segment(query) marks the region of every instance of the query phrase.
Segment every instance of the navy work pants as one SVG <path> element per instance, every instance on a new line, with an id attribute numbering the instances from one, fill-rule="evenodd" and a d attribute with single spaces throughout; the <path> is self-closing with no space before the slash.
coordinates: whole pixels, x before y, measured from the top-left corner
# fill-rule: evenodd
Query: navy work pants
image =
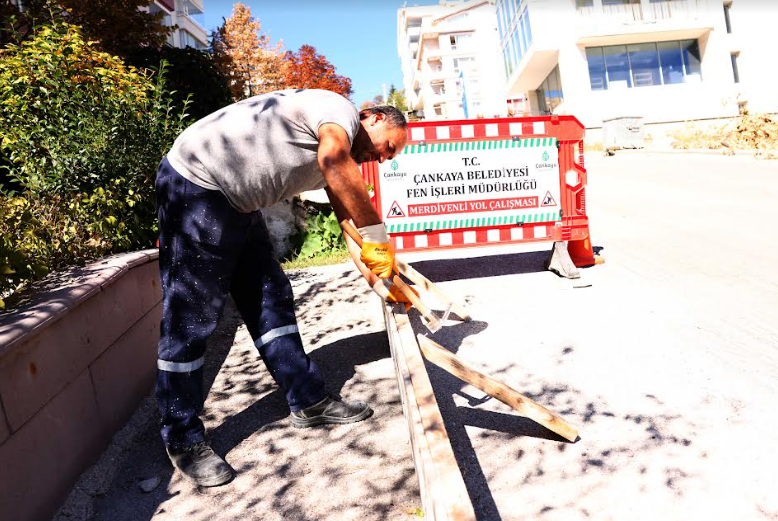
<path id="1" fill-rule="evenodd" d="M 204 440 L 204 427 L 198 415 L 204 400 L 202 369 L 207 339 L 214 331 L 221 316 L 227 296 L 231 294 L 262 358 L 276 382 L 284 390 L 291 411 L 299 410 L 320 401 L 326 394 L 324 383 L 316 366 L 304 351 L 295 318 L 291 285 L 273 254 L 266 226 L 260 212 L 241 213 L 232 208 L 222 193 L 197 186 L 176 172 L 164 158 L 157 171 L 156 190 L 160 228 L 159 261 L 163 295 L 163 312 L 158 350 L 158 371 L 156 395 L 161 416 L 161 434 L 167 447 L 178 449 Z"/>

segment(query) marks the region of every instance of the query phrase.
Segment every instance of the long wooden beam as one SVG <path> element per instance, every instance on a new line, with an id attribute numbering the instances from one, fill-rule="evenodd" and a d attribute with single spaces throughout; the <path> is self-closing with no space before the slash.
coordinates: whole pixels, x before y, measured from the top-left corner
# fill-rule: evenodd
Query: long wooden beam
<path id="1" fill-rule="evenodd" d="M 451 311 L 465 321 L 469 321 L 471 318 L 466 308 L 461 304 L 453 299 L 436 285 L 412 267 L 403 261 L 396 258 L 395 261 L 400 272 L 415 284 L 421 288 L 434 295 L 446 304 L 451 306 Z"/>
<path id="2" fill-rule="evenodd" d="M 562 418 L 531 399 L 521 394 L 503 382 L 485 374 L 469 366 L 444 347 L 423 335 L 417 335 L 419 345 L 423 354 L 426 359 L 466 382 L 474 386 L 513 408 L 521 415 L 531 419 L 573 443 L 578 437 L 578 430 Z"/>
<path id="3" fill-rule="evenodd" d="M 414 332 L 407 315 L 402 313 L 393 313 L 390 305 L 384 305 L 384 313 L 392 356 L 395 366 L 406 420 L 408 424 L 411 443 L 425 519 L 432 521 L 476 521 L 474 509 L 456 459 L 419 347 L 414 336 Z"/>
<path id="4" fill-rule="evenodd" d="M 470 321 L 470 316 L 465 307 L 454 300 L 437 286 L 405 262 L 395 257 L 395 265 L 397 270 L 422 289 L 433 294 L 447 305 L 458 316 L 465 321 Z M 349 220 L 343 220 L 340 224 L 345 234 L 349 237 L 360 247 L 362 240 L 358 231 Z M 409 298 L 414 305 L 424 315 L 422 309 L 427 307 L 419 308 L 413 300 Z M 399 284 L 398 287 L 403 288 Z"/>

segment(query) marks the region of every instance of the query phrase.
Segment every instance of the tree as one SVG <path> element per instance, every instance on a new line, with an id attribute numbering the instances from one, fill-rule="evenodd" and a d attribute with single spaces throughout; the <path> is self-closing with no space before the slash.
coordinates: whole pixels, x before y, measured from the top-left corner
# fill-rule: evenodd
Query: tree
<path id="1" fill-rule="evenodd" d="M 233 98 L 237 100 L 263 93 L 284 88 L 284 61 L 281 55 L 281 43 L 271 47 L 269 36 L 261 31 L 261 22 L 253 17 L 249 7 L 237 2 L 233 8 L 233 13 L 212 35 L 212 48 L 216 65 L 228 79 Z"/>
<path id="2" fill-rule="evenodd" d="M 408 112 L 409 108 L 408 108 L 404 90 L 397 90 L 392 83 L 389 90 L 388 100 L 388 104 L 393 106 L 402 112 Z"/>
<path id="3" fill-rule="evenodd" d="M 4 44 L 15 39 L 28 39 L 36 25 L 52 23 L 56 19 L 63 17 L 70 23 L 81 27 L 86 39 L 99 41 L 102 49 L 110 54 L 125 57 L 143 47 L 159 48 L 163 45 L 172 30 L 162 24 L 164 13 L 160 12 L 154 13 L 139 9 L 148 7 L 149 0 L 24 0 L 24 11 L 20 11 L 7 0 L 1 0 L 0 12 L 3 16 L 3 25 L 0 31 L 0 43 Z M 11 15 L 15 18 L 15 23 L 11 22 Z"/>
<path id="4" fill-rule="evenodd" d="M 287 88 L 326 89 L 337 93 L 347 98 L 353 93 L 351 79 L 336 74 L 334 66 L 327 60 L 325 56 L 316 52 L 316 48 L 310 45 L 302 45 L 297 53 L 289 51 L 284 55 L 285 66 L 284 71 L 284 77 Z"/>
<path id="5" fill-rule="evenodd" d="M 135 53 L 127 60 L 130 64 L 142 69 L 158 69 L 161 61 L 167 62 L 166 75 L 166 82 L 170 91 L 170 97 L 175 105 L 180 106 L 188 98 L 191 102 L 187 110 L 193 119 L 199 119 L 233 102 L 227 79 L 215 65 L 213 57 L 210 53 L 187 47 L 183 49 L 165 46 L 160 49 L 146 48 Z"/>
<path id="6" fill-rule="evenodd" d="M 362 103 L 360 107 L 361 110 L 364 109 L 377 106 L 384 105 L 386 104 L 382 95 L 379 94 L 374 96 L 372 100 L 367 100 Z"/>

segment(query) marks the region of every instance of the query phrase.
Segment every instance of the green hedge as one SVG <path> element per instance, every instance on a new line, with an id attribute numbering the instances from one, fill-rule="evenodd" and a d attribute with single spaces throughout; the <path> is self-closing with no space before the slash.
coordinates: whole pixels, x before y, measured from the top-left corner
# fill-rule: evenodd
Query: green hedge
<path id="1" fill-rule="evenodd" d="M 186 106 L 174 106 L 164 80 L 164 65 L 155 77 L 125 65 L 120 59 L 100 51 L 94 42 L 85 41 L 78 26 L 58 22 L 37 29 L 33 38 L 0 50 L 0 166 L 3 170 L 3 196 L 0 200 L 0 308 L 26 286 L 53 270 L 111 253 L 152 246 L 157 233 L 154 206 L 153 179 L 158 162 L 187 123 Z"/>

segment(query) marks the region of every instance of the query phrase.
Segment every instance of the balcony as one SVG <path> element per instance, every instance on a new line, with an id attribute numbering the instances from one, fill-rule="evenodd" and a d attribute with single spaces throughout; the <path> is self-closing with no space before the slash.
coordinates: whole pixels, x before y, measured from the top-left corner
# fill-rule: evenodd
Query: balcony
<path id="1" fill-rule="evenodd" d="M 189 45 L 199 49 L 208 47 L 208 34 L 201 24 L 189 15 L 178 14 L 177 24 L 180 30 L 188 33 L 192 36 L 196 43 L 194 46 L 189 42 L 181 42 L 181 46 Z"/>
<path id="2" fill-rule="evenodd" d="M 706 0 L 600 0 L 577 0 L 576 8 L 578 36 L 577 44 L 583 46 L 626 44 L 650 40 L 675 39 L 697 39 L 713 29 L 713 21 L 704 7 Z"/>
<path id="3" fill-rule="evenodd" d="M 203 0 L 178 0 L 176 3 L 179 14 L 183 13 L 189 16 L 199 15 L 204 13 L 203 4 Z"/>
<path id="4" fill-rule="evenodd" d="M 430 62 L 429 67 L 426 69 L 425 74 L 429 79 L 430 82 L 441 81 L 443 80 L 445 76 L 443 67 L 441 62 L 437 61 L 438 62 Z"/>

